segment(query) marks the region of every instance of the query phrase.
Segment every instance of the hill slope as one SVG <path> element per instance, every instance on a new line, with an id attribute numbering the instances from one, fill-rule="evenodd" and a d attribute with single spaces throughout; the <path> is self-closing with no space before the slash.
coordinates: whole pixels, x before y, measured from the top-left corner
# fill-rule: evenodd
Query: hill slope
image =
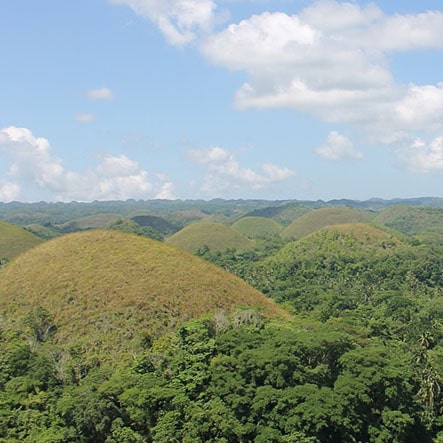
<path id="1" fill-rule="evenodd" d="M 186 250 L 193 253 L 206 246 L 212 251 L 223 251 L 229 249 L 245 250 L 253 247 L 254 243 L 240 233 L 225 225 L 218 223 L 204 221 L 193 223 L 187 226 L 167 239 L 168 243 Z"/>
<path id="2" fill-rule="evenodd" d="M 19 227 L 6 222 L 0 221 L 0 259 L 7 259 L 9 260 L 15 257 L 42 242 L 42 240 L 33 234 Z"/>
<path id="3" fill-rule="evenodd" d="M 232 228 L 237 231 L 249 238 L 262 237 L 264 236 L 277 234 L 281 232 L 283 228 L 280 224 L 269 218 L 248 216 L 242 218 L 232 225 Z"/>
<path id="4" fill-rule="evenodd" d="M 283 313 L 275 304 L 238 278 L 202 260 L 174 247 L 159 242 L 115 231 L 105 230 L 69 234 L 46 242 L 21 256 L 0 271 L 0 312 L 4 312 L 7 319 L 24 317 L 43 308 L 57 329 L 56 339 L 68 348 L 88 349 L 89 355 L 94 349 L 99 358 L 103 359 L 136 349 L 145 335 L 154 337 L 170 330 L 183 321 L 219 310 L 230 312 L 242 306 L 262 306 L 265 315 L 272 316 Z"/>
<path id="5" fill-rule="evenodd" d="M 299 239 L 326 226 L 347 223 L 364 223 L 370 221 L 370 214 L 355 209 L 338 207 L 336 208 L 324 208 L 307 212 L 298 218 L 282 231 L 281 236 L 287 239 Z"/>

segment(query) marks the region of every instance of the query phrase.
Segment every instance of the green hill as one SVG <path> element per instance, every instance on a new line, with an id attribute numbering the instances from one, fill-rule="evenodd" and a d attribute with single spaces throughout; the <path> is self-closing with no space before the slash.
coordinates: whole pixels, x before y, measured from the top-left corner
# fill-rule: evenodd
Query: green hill
<path id="1" fill-rule="evenodd" d="M 301 204 L 296 204 L 290 203 L 282 206 L 272 206 L 264 208 L 257 209 L 245 215 L 245 217 L 253 216 L 254 217 L 262 217 L 271 218 L 278 223 L 286 226 L 302 215 L 312 210 L 313 209 Z"/>
<path id="2" fill-rule="evenodd" d="M 6 222 L 0 221 L 0 259 L 5 259 L 9 260 L 15 257 L 42 242 L 42 240 L 33 234 L 24 229 Z"/>
<path id="3" fill-rule="evenodd" d="M 251 217 L 244 217 L 239 220 L 232 225 L 232 228 L 247 237 L 252 238 L 261 237 L 278 234 L 283 230 L 282 226 L 273 220 L 268 218 L 262 217 Z"/>
<path id="4" fill-rule="evenodd" d="M 371 218 L 369 213 L 349 208 L 337 207 L 335 208 L 324 208 L 311 211 L 304 214 L 295 220 L 286 228 L 282 231 L 281 236 L 286 239 L 299 239 L 326 226 L 347 223 L 367 223 Z"/>
<path id="5" fill-rule="evenodd" d="M 57 331 L 56 338 L 70 353 L 85 350 L 103 361 L 137 349 L 145 336 L 154 337 L 171 330 L 184 321 L 220 310 L 230 312 L 242 306 L 261 307 L 265 315 L 274 316 L 282 312 L 275 304 L 240 279 L 180 249 L 152 240 L 111 230 L 94 230 L 62 236 L 48 241 L 22 255 L 0 271 L 0 312 L 4 313 L 6 319 L 17 321 L 44 310 Z"/>
<path id="6" fill-rule="evenodd" d="M 180 228 L 174 224 L 163 218 L 158 216 L 150 215 L 137 215 L 130 218 L 142 227 L 149 227 L 154 229 L 163 235 L 171 235 L 178 231 Z"/>
<path id="7" fill-rule="evenodd" d="M 392 206 L 380 211 L 375 218 L 375 221 L 395 229 L 407 235 L 417 236 L 426 241 L 436 244 L 443 245 L 443 209 L 438 208 L 415 207 L 403 205 Z"/>
<path id="8" fill-rule="evenodd" d="M 224 251 L 228 249 L 246 250 L 253 247 L 254 243 L 243 235 L 235 230 L 225 225 L 218 223 L 203 221 L 193 223 L 187 226 L 167 239 L 166 241 L 171 244 L 193 253 L 206 246 L 212 251 Z"/>
<path id="9" fill-rule="evenodd" d="M 287 302 L 301 312 L 316 310 L 316 314 L 322 319 L 341 314 L 344 310 L 352 310 L 369 303 L 376 305 L 387 302 L 391 298 L 415 298 L 419 292 L 424 298 L 438 297 L 443 285 L 443 258 L 440 252 L 424 245 L 413 246 L 371 225 L 357 223 L 349 224 L 330 225 L 298 240 L 289 243 L 276 253 L 257 265 L 244 279 L 278 302 Z M 403 308 L 399 305 L 399 312 Z"/>

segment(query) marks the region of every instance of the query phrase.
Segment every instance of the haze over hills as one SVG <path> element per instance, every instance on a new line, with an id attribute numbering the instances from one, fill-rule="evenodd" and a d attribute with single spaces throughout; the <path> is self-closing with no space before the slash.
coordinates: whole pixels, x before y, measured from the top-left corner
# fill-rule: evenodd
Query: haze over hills
<path id="1" fill-rule="evenodd" d="M 283 311 L 267 298 L 238 278 L 207 262 L 169 245 L 140 237 L 109 230 L 94 230 L 62 236 L 46 242 L 22 255 L 0 271 L 0 310 L 7 319 L 17 321 L 38 309 L 45 309 L 57 331 L 55 338 L 67 348 L 79 347 L 95 353 L 102 359 L 111 358 L 139 347 L 144 334 L 154 338 L 168 332 L 184 321 L 221 310 L 230 313 L 241 307 L 256 307 L 262 309 L 264 315 L 271 316 L 286 315 Z"/>

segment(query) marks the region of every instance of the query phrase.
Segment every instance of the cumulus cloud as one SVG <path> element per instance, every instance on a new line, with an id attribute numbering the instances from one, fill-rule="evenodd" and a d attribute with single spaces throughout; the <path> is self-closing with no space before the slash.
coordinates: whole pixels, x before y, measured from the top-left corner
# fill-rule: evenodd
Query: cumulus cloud
<path id="1" fill-rule="evenodd" d="M 440 133 L 443 129 L 443 84 L 431 85 L 401 84 L 396 82 L 389 68 L 389 58 L 393 53 L 414 50 L 443 50 L 443 11 L 434 11 L 415 14 L 389 16 L 374 4 L 363 6 L 353 2 L 340 2 L 333 0 L 321 0 L 293 15 L 280 12 L 265 12 L 233 24 L 207 38 L 201 45 L 202 54 L 214 64 L 233 70 L 245 71 L 249 79 L 235 92 L 234 103 L 239 108 L 289 108 L 315 116 L 323 121 L 350 124 L 370 142 L 381 144 L 403 143 L 405 148 L 414 131 Z M 339 149 L 329 141 L 319 155 L 332 156 Z M 360 155 L 348 147 L 347 154 Z"/>
<path id="2" fill-rule="evenodd" d="M 101 87 L 103 88 L 92 89 L 88 91 L 87 92 L 87 98 L 91 100 L 112 100 L 114 97 L 113 91 L 106 87 Z"/>
<path id="3" fill-rule="evenodd" d="M 403 160 L 411 171 L 420 173 L 439 172 L 443 172 L 443 135 L 434 139 L 429 143 L 420 138 L 416 139 L 407 150 L 401 150 L 400 155 Z"/>
<path id="4" fill-rule="evenodd" d="M 333 131 L 328 134 L 327 144 L 316 148 L 315 151 L 321 158 L 328 160 L 333 160 L 333 161 L 349 159 L 359 159 L 363 158 L 363 154 L 355 149 L 352 141 L 345 136 L 341 134 L 336 131 Z"/>
<path id="5" fill-rule="evenodd" d="M 7 201 L 14 199 L 27 200 L 26 191 L 35 188 L 46 191 L 50 200 L 68 201 L 75 200 L 81 201 L 102 200 L 122 200 L 130 198 L 151 198 L 155 193 L 165 191 L 165 184 L 172 190 L 172 185 L 148 178 L 148 173 L 135 161 L 124 155 L 115 155 L 107 154 L 102 156 L 97 167 L 82 173 L 66 170 L 62 160 L 53 153 L 48 140 L 41 137 L 37 137 L 28 129 L 11 126 L 0 130 L 0 151 L 8 155 L 11 159 L 8 174 L 9 178 L 7 182 L 0 183 L 0 200 Z"/>
<path id="6" fill-rule="evenodd" d="M 215 17 L 216 4 L 210 0 L 110 0 L 111 3 L 127 5 L 133 9 L 135 13 L 150 20 L 157 25 L 160 30 L 171 44 L 179 46 L 193 41 L 201 32 L 206 33 L 212 28 Z"/>
<path id="7" fill-rule="evenodd" d="M 249 168 L 242 167 L 233 155 L 226 150 L 222 148 L 214 146 L 206 149 L 192 149 L 188 151 L 188 156 L 193 162 L 206 166 L 206 173 L 201 190 L 206 193 L 219 195 L 225 191 L 238 189 L 247 190 L 256 190 L 263 189 L 275 183 L 286 179 L 295 175 L 293 170 L 272 164 L 263 164 L 261 168 L 263 172 L 259 173 Z"/>
<path id="8" fill-rule="evenodd" d="M 94 115 L 89 113 L 77 113 L 76 115 L 75 113 L 74 120 L 75 120 L 82 123 L 89 123 L 95 121 L 95 119 L 96 119 Z"/>

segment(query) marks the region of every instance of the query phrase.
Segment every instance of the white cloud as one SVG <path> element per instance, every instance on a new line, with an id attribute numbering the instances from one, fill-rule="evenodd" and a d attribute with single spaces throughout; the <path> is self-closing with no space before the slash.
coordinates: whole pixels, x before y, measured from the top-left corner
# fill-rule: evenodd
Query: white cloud
<path id="1" fill-rule="evenodd" d="M 89 123 L 95 121 L 95 119 L 96 119 L 94 115 L 89 113 L 77 113 L 76 115 L 75 113 L 74 120 L 75 120 L 82 123 Z"/>
<path id="2" fill-rule="evenodd" d="M 172 182 L 168 181 L 163 184 L 159 192 L 156 194 L 155 198 L 158 199 L 172 200 L 176 199 L 174 192 L 174 186 Z"/>
<path id="3" fill-rule="evenodd" d="M 404 143 L 414 137 L 414 132 L 442 133 L 443 127 L 443 83 L 432 85 L 398 84 L 389 69 L 388 57 L 396 51 L 431 49 L 443 49 L 443 11 L 437 11 L 404 15 L 398 14 L 390 16 L 373 4 L 362 6 L 354 2 L 340 2 L 333 0 L 321 0 L 293 15 L 277 12 L 265 12 L 234 24 L 207 38 L 201 45 L 202 54 L 213 63 L 227 68 L 247 72 L 248 79 L 235 94 L 234 103 L 239 108 L 289 108 L 312 115 L 324 121 L 353 125 L 367 143 L 392 144 Z M 323 149 L 323 156 L 334 157 L 339 150 L 329 142 Z M 359 156 L 352 148 L 346 151 L 342 145 L 342 155 Z"/>
<path id="4" fill-rule="evenodd" d="M 286 179 L 295 175 L 294 171 L 290 169 L 271 164 L 265 164 L 260 167 L 264 172 L 260 174 L 249 168 L 242 167 L 232 154 L 226 150 L 219 147 L 211 147 L 207 149 L 192 149 L 188 151 L 188 157 L 195 162 L 205 166 L 207 170 L 201 190 L 206 193 L 213 195 L 219 195 L 227 190 L 241 189 L 244 190 L 254 190 L 263 189 L 275 183 Z"/>
<path id="5" fill-rule="evenodd" d="M 333 160 L 333 161 L 349 159 L 359 159 L 363 158 L 363 154 L 355 149 L 352 141 L 345 136 L 335 131 L 329 133 L 326 145 L 316 148 L 315 151 L 321 158 L 328 160 Z"/>
<path id="6" fill-rule="evenodd" d="M 216 8 L 216 4 L 210 0 L 110 0 L 111 3 L 128 5 L 139 15 L 146 18 L 155 23 L 170 43 L 177 46 L 186 44 L 194 40 L 202 32 L 206 33 L 212 28 L 215 17 L 214 12 Z"/>
<path id="7" fill-rule="evenodd" d="M 429 143 L 427 143 L 423 140 L 419 138 L 416 139 L 407 150 L 401 150 L 399 154 L 408 167 L 411 171 L 420 173 L 439 172 L 443 172 L 443 135 L 434 139 Z"/>
<path id="8" fill-rule="evenodd" d="M 113 93 L 109 88 L 105 87 L 101 88 L 88 90 L 87 92 L 87 98 L 91 100 L 110 100 L 114 98 L 114 94 Z"/>
<path id="9" fill-rule="evenodd" d="M 10 166 L 8 171 L 9 181 L 0 183 L 0 200 L 7 201 L 14 199 L 27 200 L 27 191 L 37 188 L 46 192 L 49 196 L 49 200 L 69 201 L 74 200 L 82 201 L 101 200 L 122 200 L 130 198 L 152 198 L 156 193 L 172 189 L 172 184 L 165 183 L 159 179 L 152 181 L 148 178 L 148 173 L 135 161 L 124 155 L 104 154 L 96 168 L 82 173 L 66 170 L 61 159 L 52 153 L 49 142 L 44 138 L 34 136 L 30 130 L 11 126 L 0 130 L 0 150 L 8 155 L 11 159 Z"/>
<path id="10" fill-rule="evenodd" d="M 16 200 L 19 197 L 20 193 L 20 186 L 16 183 L 4 181 L 0 183 L 0 201 L 4 202 L 8 202 Z"/>

